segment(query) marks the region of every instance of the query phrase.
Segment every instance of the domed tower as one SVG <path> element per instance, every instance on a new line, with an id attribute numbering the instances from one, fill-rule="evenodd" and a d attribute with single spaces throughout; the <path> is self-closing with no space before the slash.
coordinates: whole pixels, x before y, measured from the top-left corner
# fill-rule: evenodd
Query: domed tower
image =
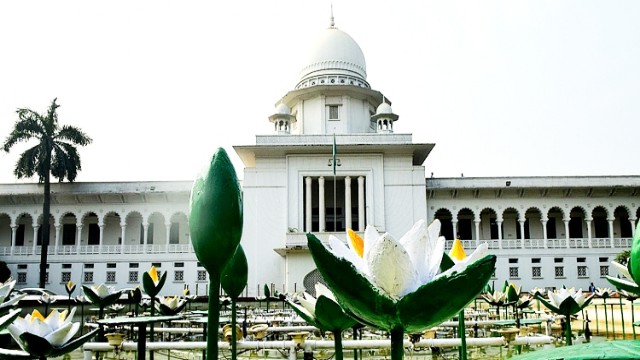
<path id="1" fill-rule="evenodd" d="M 276 106 L 275 111 L 273 115 L 269 116 L 269 120 L 274 124 L 274 129 L 277 134 L 290 134 L 291 124 L 296 121 L 295 117 L 291 115 L 289 107 L 285 103 L 281 103 Z"/>
<path id="2" fill-rule="evenodd" d="M 384 102 L 377 107 L 376 114 L 371 117 L 371 121 L 375 123 L 377 133 L 393 133 L 393 123 L 398 120 L 399 116 L 393 113 L 391 106 L 388 103 Z"/>
<path id="3" fill-rule="evenodd" d="M 376 125 L 370 121 L 377 107 L 383 100 L 382 93 L 372 89 L 366 79 L 366 61 L 362 50 L 355 40 L 345 32 L 336 27 L 332 16 L 330 26 L 319 34 L 313 43 L 300 73 L 300 78 L 293 91 L 286 94 L 278 103 L 286 104 L 291 111 L 290 115 L 297 120 L 292 132 L 301 135 L 317 135 L 377 133 Z"/>

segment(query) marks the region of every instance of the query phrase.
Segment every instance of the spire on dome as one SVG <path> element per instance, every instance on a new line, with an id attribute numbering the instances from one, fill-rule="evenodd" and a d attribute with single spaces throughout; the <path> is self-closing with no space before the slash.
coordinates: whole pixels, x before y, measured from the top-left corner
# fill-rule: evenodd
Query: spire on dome
<path id="1" fill-rule="evenodd" d="M 335 28 L 335 24 L 333 12 L 333 6 L 331 2 L 331 10 L 330 23 L 330 27 L 328 28 Z"/>

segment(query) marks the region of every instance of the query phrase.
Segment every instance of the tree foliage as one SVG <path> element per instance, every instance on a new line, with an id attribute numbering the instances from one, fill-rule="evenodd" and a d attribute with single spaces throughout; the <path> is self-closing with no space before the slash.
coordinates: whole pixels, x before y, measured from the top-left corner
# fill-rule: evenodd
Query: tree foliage
<path id="1" fill-rule="evenodd" d="M 60 183 L 66 179 L 73 183 L 81 166 L 81 162 L 76 146 L 84 146 L 91 143 L 92 139 L 77 127 L 59 124 L 57 110 L 59 106 L 54 99 L 44 115 L 27 108 L 21 108 L 17 109 L 18 118 L 11 133 L 6 138 L 2 148 L 5 152 L 9 152 L 14 145 L 23 142 L 36 142 L 33 146 L 21 153 L 14 169 L 14 175 L 18 178 L 27 178 L 37 175 L 39 183 L 44 183 L 44 197 L 42 223 L 48 225 L 50 216 L 50 176 L 53 175 Z M 39 287 L 45 287 L 47 252 L 50 231 L 49 226 L 42 226 L 42 244 Z"/>

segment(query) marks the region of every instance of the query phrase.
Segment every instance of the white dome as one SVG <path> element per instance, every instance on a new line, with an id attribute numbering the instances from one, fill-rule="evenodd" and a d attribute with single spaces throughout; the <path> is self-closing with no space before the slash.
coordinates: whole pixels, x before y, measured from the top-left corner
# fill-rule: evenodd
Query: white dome
<path id="1" fill-rule="evenodd" d="M 389 103 L 383 102 L 378 106 L 376 110 L 376 114 L 392 114 L 393 112 L 391 107 Z"/>
<path id="2" fill-rule="evenodd" d="M 330 27 L 322 32 L 313 44 L 310 51 L 306 62 L 301 71 L 300 81 L 298 87 L 304 82 L 313 78 L 318 78 L 317 82 L 307 84 L 306 86 L 321 85 L 352 85 L 369 87 L 366 81 L 366 64 L 363 52 L 353 38 L 346 33 L 334 27 Z"/>
<path id="3" fill-rule="evenodd" d="M 275 113 L 273 114 L 284 115 L 290 115 L 290 109 L 286 104 L 282 103 L 281 103 L 276 106 Z"/>

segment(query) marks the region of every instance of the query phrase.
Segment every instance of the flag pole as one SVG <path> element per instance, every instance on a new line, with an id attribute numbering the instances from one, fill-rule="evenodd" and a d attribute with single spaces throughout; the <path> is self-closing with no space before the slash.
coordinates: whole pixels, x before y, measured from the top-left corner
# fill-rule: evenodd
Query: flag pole
<path id="1" fill-rule="evenodd" d="M 337 151 L 335 132 L 333 135 L 333 146 L 332 150 L 333 158 L 333 206 L 334 226 L 333 231 L 337 233 L 337 219 L 336 204 L 337 200 L 336 189 L 337 184 L 336 179 L 336 165 L 337 157 L 336 159 Z"/>

